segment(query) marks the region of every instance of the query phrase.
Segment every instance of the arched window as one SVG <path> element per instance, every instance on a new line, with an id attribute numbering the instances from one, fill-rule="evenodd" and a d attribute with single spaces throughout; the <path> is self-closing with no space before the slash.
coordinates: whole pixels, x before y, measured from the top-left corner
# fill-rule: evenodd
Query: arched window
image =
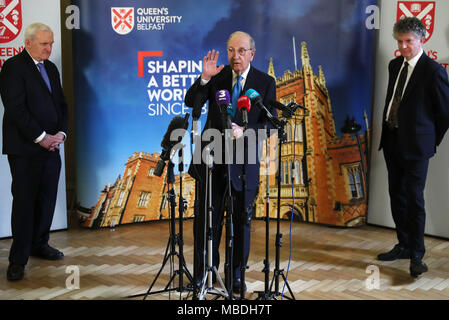
<path id="1" fill-rule="evenodd" d="M 356 167 L 351 167 L 347 168 L 349 185 L 352 199 L 359 199 L 364 197 L 363 185 L 362 184 L 361 170 L 360 166 L 354 166 Z"/>
<path id="2" fill-rule="evenodd" d="M 303 142 L 303 132 L 302 123 L 298 123 L 297 121 L 295 128 L 295 141 L 299 142 Z"/>
<path id="3" fill-rule="evenodd" d="M 284 184 L 289 184 L 289 162 L 284 162 Z"/>
<path id="4" fill-rule="evenodd" d="M 302 169 L 301 164 L 299 160 L 296 160 L 295 163 L 295 172 L 294 170 L 295 175 L 294 176 L 295 180 L 295 184 L 303 184 L 303 180 Z"/>
<path id="5" fill-rule="evenodd" d="M 292 161 L 289 161 L 288 163 L 290 175 L 289 176 L 288 184 L 291 184 L 292 182 L 292 177 L 294 180 L 295 176 L 295 171 L 297 171 L 293 168 L 292 163 Z"/>
<path id="6" fill-rule="evenodd" d="M 287 123 L 285 127 L 286 136 L 287 142 L 291 141 L 292 140 L 291 137 L 291 127 L 289 123 Z"/>

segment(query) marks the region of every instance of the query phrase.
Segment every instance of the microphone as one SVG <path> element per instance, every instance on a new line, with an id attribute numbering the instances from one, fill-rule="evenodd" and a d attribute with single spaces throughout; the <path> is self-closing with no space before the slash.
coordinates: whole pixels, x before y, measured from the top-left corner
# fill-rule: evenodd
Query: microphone
<path id="1" fill-rule="evenodd" d="M 245 128 L 248 123 L 248 112 L 250 111 L 251 107 L 251 102 L 249 98 L 245 95 L 242 96 L 237 99 L 237 106 L 239 110 L 242 114 L 242 118 Z"/>
<path id="2" fill-rule="evenodd" d="M 182 129 L 186 130 L 188 127 L 188 119 L 190 115 L 189 113 L 186 113 L 184 117 L 179 116 L 175 116 L 170 122 L 166 132 L 161 143 L 161 147 L 164 149 L 168 149 L 174 146 L 174 145 L 182 140 L 182 137 L 176 141 L 172 141 L 171 139 L 171 135 L 174 130 L 178 129 Z"/>
<path id="3" fill-rule="evenodd" d="M 194 137 L 198 136 L 199 129 L 198 126 L 198 120 L 201 116 L 202 108 L 205 102 L 204 99 L 204 95 L 200 93 L 199 93 L 194 97 L 194 102 L 192 114 L 192 122 L 191 139 L 195 141 Z"/>
<path id="4" fill-rule="evenodd" d="M 197 121 L 200 117 L 201 116 L 202 108 L 204 104 L 205 103 L 203 94 L 199 93 L 195 96 L 194 101 L 194 102 L 192 114 L 193 121 Z"/>
<path id="5" fill-rule="evenodd" d="M 283 104 L 277 101 L 273 100 L 271 100 L 270 103 L 271 106 L 281 111 L 282 111 L 283 115 L 286 118 L 292 118 L 298 108 L 303 108 L 301 109 L 306 110 L 306 108 L 300 105 L 293 102 L 290 103 L 286 106 Z"/>
<path id="6" fill-rule="evenodd" d="M 189 113 L 186 113 L 184 118 L 180 116 L 177 116 L 172 119 L 169 125 L 161 143 L 162 151 L 160 157 L 161 158 L 158 162 L 155 169 L 154 174 L 159 177 L 162 175 L 165 165 L 165 161 L 170 160 L 173 156 L 177 149 L 178 148 L 174 148 L 182 139 L 187 129 L 189 124 L 188 119 L 190 115 Z M 174 131 L 176 135 L 176 130 L 183 130 L 179 132 L 176 140 L 172 140 L 172 134 Z"/>
<path id="7" fill-rule="evenodd" d="M 279 128 L 280 128 L 281 124 L 279 120 L 270 113 L 267 108 L 263 105 L 262 100 L 262 99 L 259 93 L 253 89 L 250 89 L 246 91 L 245 95 L 248 96 L 251 101 L 252 104 L 265 111 L 269 121 L 273 124 L 274 127 Z"/>
<path id="8" fill-rule="evenodd" d="M 216 92 L 216 102 L 220 108 L 221 111 L 223 116 L 223 129 L 231 129 L 232 127 L 231 122 L 231 118 L 233 115 L 233 107 L 232 107 L 230 95 L 228 90 L 223 89 Z"/>

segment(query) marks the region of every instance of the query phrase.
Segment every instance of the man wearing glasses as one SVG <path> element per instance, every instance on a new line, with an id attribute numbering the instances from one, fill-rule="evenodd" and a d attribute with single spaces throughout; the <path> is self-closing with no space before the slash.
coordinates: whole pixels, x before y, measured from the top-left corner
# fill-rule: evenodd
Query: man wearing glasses
<path id="1" fill-rule="evenodd" d="M 209 100 L 209 106 L 204 131 L 211 128 L 223 131 L 223 115 L 216 101 L 216 93 L 221 90 L 227 90 L 231 95 L 233 110 L 230 115 L 235 140 L 241 139 L 243 135 L 243 126 L 242 115 L 236 108 L 236 102 L 239 96 L 243 96 L 248 89 L 253 89 L 259 93 L 265 106 L 271 114 L 276 115 L 276 111 L 269 105 L 270 101 L 276 100 L 276 92 L 275 79 L 251 66 L 256 51 L 254 39 L 245 32 L 238 31 L 231 34 L 227 42 L 227 50 L 229 65 L 217 65 L 219 52 L 214 50 L 209 51 L 203 60 L 203 67 L 202 74 L 186 93 L 185 104 L 190 107 L 195 107 L 200 98 L 202 104 Z M 234 292 L 240 292 L 241 288 L 246 291 L 246 285 L 241 280 L 241 268 L 246 266 L 248 260 L 250 248 L 250 226 L 254 200 L 256 198 L 259 185 L 260 165 L 257 155 L 255 163 L 235 164 L 230 165 L 230 174 L 232 182 L 232 194 L 234 234 L 233 269 L 234 280 L 233 285 Z M 205 214 L 208 206 L 205 165 L 192 163 L 189 169 L 189 174 L 195 178 L 197 183 L 197 198 L 199 202 L 195 215 L 194 228 L 195 242 L 194 277 L 197 283 L 201 281 L 204 274 L 205 257 L 204 232 Z M 213 233 L 213 264 L 218 270 L 219 262 L 219 247 L 221 236 L 227 191 L 226 164 L 215 164 L 212 179 Z M 263 129 L 266 122 L 266 117 L 263 111 L 254 105 L 248 113 L 248 121 L 247 130 L 254 130 Z M 261 141 L 245 146 L 245 153 L 256 151 Z M 245 194 L 243 194 L 242 174 L 245 166 L 246 182 Z M 242 249 L 244 258 L 242 262 Z"/>

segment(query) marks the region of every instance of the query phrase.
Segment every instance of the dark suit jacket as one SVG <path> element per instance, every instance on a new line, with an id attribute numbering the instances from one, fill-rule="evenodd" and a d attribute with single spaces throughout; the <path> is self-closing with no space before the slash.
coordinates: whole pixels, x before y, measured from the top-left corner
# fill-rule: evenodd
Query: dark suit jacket
<path id="1" fill-rule="evenodd" d="M 5 110 L 3 121 L 3 154 L 16 155 L 34 155 L 48 151 L 33 141 L 44 132 L 54 135 L 60 131 L 67 132 L 67 108 L 60 81 L 60 76 L 56 66 L 48 60 L 43 62 L 50 80 L 52 93 L 47 87 L 38 69 L 33 60 L 25 49 L 21 53 L 9 59 L 4 63 L 0 75 L 0 92 Z"/>
<path id="2" fill-rule="evenodd" d="M 198 78 L 186 94 L 185 99 L 185 104 L 190 107 L 194 107 L 198 103 L 197 96 L 205 97 L 202 102 L 209 101 L 209 106 L 206 123 L 203 130 L 214 128 L 221 131 L 223 127 L 222 121 L 223 117 L 219 107 L 216 102 L 216 93 L 220 90 L 227 90 L 232 94 L 232 71 L 230 66 L 226 66 L 223 70 L 209 81 L 206 86 L 201 86 L 201 78 Z M 271 114 L 276 115 L 276 111 L 269 105 L 269 101 L 276 100 L 276 91 L 275 80 L 267 74 L 262 72 L 251 66 L 241 94 L 243 96 L 248 89 L 253 89 L 259 93 L 263 99 L 264 106 L 269 110 Z M 257 155 L 259 142 L 246 147 L 246 150 L 250 149 L 249 154 L 256 152 L 256 164 L 246 164 L 247 189 L 257 189 L 259 182 L 259 171 L 260 167 L 259 160 Z M 266 121 L 264 113 L 257 106 L 252 106 L 248 114 L 248 129 L 252 129 L 256 130 L 256 137 L 258 129 L 263 129 Z M 240 177 L 243 171 L 243 164 L 231 164 L 231 176 L 233 187 L 240 192 L 242 188 L 242 182 Z M 203 165 L 196 165 L 192 164 L 189 169 L 189 173 L 196 179 L 205 171 Z M 243 126 L 241 113 L 238 110 L 232 121 L 238 125 Z M 209 142 L 203 143 L 203 146 Z"/>
<path id="3" fill-rule="evenodd" d="M 430 158 L 435 154 L 436 148 L 441 142 L 449 126 L 449 86 L 447 73 L 441 65 L 430 59 L 424 52 L 418 61 L 410 78 L 402 98 L 398 113 L 398 127 L 397 132 L 400 143 L 398 150 L 404 159 L 414 160 Z M 393 94 L 394 85 L 403 61 L 404 57 L 399 57 L 389 62 L 389 80 L 384 112 L 382 120 L 383 123 L 381 140 L 379 150 L 382 149 L 385 142 L 386 131 L 389 130 L 386 124 L 385 119 L 388 106 Z"/>

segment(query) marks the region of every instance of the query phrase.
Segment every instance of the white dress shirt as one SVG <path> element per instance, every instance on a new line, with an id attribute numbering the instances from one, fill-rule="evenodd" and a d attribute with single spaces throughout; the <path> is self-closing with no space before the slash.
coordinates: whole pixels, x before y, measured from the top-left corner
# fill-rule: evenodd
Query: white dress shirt
<path id="1" fill-rule="evenodd" d="M 417 63 L 419 59 L 423 53 L 422 49 L 421 52 L 407 62 L 408 64 L 407 76 L 402 94 L 403 95 L 406 90 L 409 80 Z M 387 120 L 389 115 L 393 100 L 394 100 L 394 93 L 395 93 L 399 77 L 400 74 L 403 68 L 406 61 L 406 59 L 404 59 L 403 63 L 398 73 L 393 91 L 392 97 L 389 103 L 389 105 L 387 111 L 385 120 Z"/>

